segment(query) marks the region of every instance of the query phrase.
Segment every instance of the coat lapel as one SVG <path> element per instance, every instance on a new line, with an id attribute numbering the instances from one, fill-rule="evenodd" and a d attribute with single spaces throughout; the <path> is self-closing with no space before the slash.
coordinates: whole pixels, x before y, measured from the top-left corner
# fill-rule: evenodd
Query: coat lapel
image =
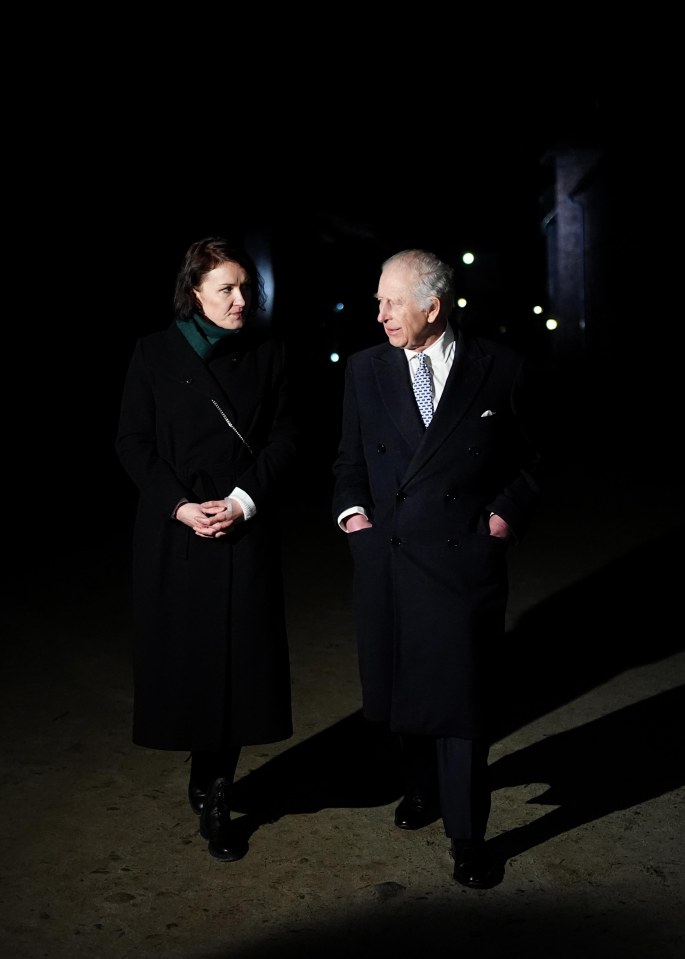
<path id="1" fill-rule="evenodd" d="M 425 431 L 414 397 L 408 365 L 403 348 L 389 346 L 373 358 L 373 368 L 382 400 L 387 414 L 410 446 L 415 447 L 420 443 Z"/>
<path id="2" fill-rule="evenodd" d="M 242 394 L 238 384 L 240 377 L 240 354 L 236 352 L 223 355 L 207 364 L 197 355 L 174 324 L 169 331 L 169 347 L 176 376 L 190 388 L 206 396 L 209 402 L 215 400 L 230 417 L 239 416 L 240 410 L 234 399 Z"/>
<path id="3" fill-rule="evenodd" d="M 463 334 L 459 334 L 456 339 L 454 360 L 447 379 L 443 393 L 429 428 L 423 431 L 422 441 L 418 445 L 404 477 L 405 481 L 409 479 L 429 461 L 448 441 L 451 434 L 456 430 L 476 399 L 492 362 L 491 356 L 471 349 Z M 410 394 L 413 402 L 413 395 L 410 388 Z"/>

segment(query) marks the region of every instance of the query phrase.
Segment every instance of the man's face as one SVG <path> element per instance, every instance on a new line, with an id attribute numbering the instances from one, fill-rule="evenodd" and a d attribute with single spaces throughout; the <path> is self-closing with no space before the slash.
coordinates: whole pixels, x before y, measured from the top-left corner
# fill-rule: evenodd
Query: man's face
<path id="1" fill-rule="evenodd" d="M 389 341 L 393 346 L 413 350 L 422 350 L 438 337 L 434 323 L 438 312 L 434 309 L 427 311 L 419 309 L 413 296 L 412 289 L 416 282 L 416 273 L 399 262 L 388 266 L 381 274 L 376 295 L 379 308 L 377 319 L 383 326 Z"/>

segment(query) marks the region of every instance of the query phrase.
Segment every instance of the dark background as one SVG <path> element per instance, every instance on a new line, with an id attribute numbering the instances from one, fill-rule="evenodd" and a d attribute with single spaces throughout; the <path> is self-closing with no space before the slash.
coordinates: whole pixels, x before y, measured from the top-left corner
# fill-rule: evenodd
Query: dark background
<path id="1" fill-rule="evenodd" d="M 562 804 L 545 817 L 513 808 L 503 843 L 516 858 L 501 919 L 432 895 L 425 911 L 409 910 L 394 883 L 381 883 L 371 925 L 362 898 L 348 904 L 361 954 L 365 941 L 430 939 L 436 954 L 468 940 L 503 955 L 500 931 L 536 956 L 594 948 L 663 954 L 678 937 L 669 838 L 675 828 L 667 793 L 682 781 L 674 760 L 678 709 L 659 661 L 677 648 L 679 545 L 677 483 L 659 483 L 666 468 L 681 471 L 680 265 L 681 99 L 681 30 L 657 6 L 617 12 L 578 4 L 534 9 L 480 7 L 484 23 L 475 31 L 465 8 L 363 9 L 253 7 L 260 21 L 247 30 L 235 8 L 142 8 L 14 9 L 7 23 L 4 98 L 3 535 L 7 621 L 3 666 L 7 709 L 6 824 L 15 849 L 6 858 L 12 888 L 10 934 L 15 950 L 36 954 L 36 935 L 63 943 L 66 956 L 106 935 L 116 950 L 178 932 L 191 950 L 231 941 L 236 878 L 222 882 L 177 852 L 184 773 L 166 758 L 123 752 L 130 700 L 128 562 L 135 493 L 113 454 L 123 374 L 136 337 L 169 324 L 173 278 L 188 243 L 208 233 L 234 231 L 270 238 L 277 281 L 273 322 L 295 351 L 301 347 L 317 389 L 306 413 L 311 465 L 296 499 L 286 566 L 304 741 L 257 770 L 257 784 L 311 812 L 310 802 L 356 808 L 317 823 L 309 864 L 298 854 L 305 893 L 323 861 L 337 912 L 360 805 L 391 799 L 368 794 L 383 769 L 366 728 L 329 720 L 357 698 L 347 647 L 347 547 L 322 508 L 336 430 L 341 370 L 325 360 L 332 336 L 349 351 L 381 336 L 372 299 L 382 257 L 404 246 L 425 245 L 445 255 L 476 244 L 487 270 L 471 294 L 474 324 L 518 341 L 540 368 L 557 474 L 535 535 L 519 556 L 516 609 L 526 610 L 511 636 L 513 728 L 551 714 L 554 736 L 516 741 L 495 774 L 500 785 L 552 783 L 540 801 Z M 545 218 L 552 179 L 544 157 L 559 142 L 599 145 L 611 212 L 600 355 L 566 356 L 530 327 L 529 301 L 546 293 Z M 291 939 L 300 956 L 349 944 L 349 921 L 342 931 L 305 898 L 291 923 L 261 909 L 263 876 L 288 890 L 301 830 L 293 816 L 284 843 L 267 831 L 255 841 L 256 872 L 238 892 L 257 934 L 249 954 L 282 953 L 288 932 L 305 932 Z M 402 863 L 401 876 L 451 876 L 426 843 Z M 158 892 L 144 923 L 140 899 L 129 902 L 142 868 L 144 891 Z M 569 841 L 532 857 L 523 853 L 567 830 Z M 559 892 L 581 893 L 556 921 Z M 330 307 L 342 295 L 348 304 L 343 327 Z M 388 862 L 381 828 L 374 860 Z M 183 904 L 201 921 L 183 926 Z M 347 776 L 351 764 L 371 775 Z"/>
<path id="2" fill-rule="evenodd" d="M 424 245 L 454 263 L 469 297 L 468 320 L 479 333 L 504 337 L 532 357 L 553 407 L 569 399 L 564 421 L 576 419 L 575 435 L 583 435 L 596 384 L 603 381 L 602 356 L 590 384 L 583 356 L 569 364 L 529 309 L 537 301 L 550 308 L 544 220 L 555 181 L 547 157 L 560 144 L 598 148 L 606 162 L 618 216 L 613 226 L 622 254 L 612 294 L 620 300 L 623 324 L 611 334 L 621 355 L 641 364 L 638 402 L 633 379 L 611 376 L 611 423 L 629 385 L 631 411 L 669 426 L 679 399 L 659 393 L 675 369 L 667 232 L 674 181 L 672 90 L 644 70 L 600 71 L 584 70 L 527 79 L 497 67 L 497 84 L 391 73 L 365 88 L 342 75 L 319 85 L 316 72 L 272 84 L 257 96 L 246 78 L 201 89 L 196 74 L 167 84 L 151 70 L 139 85 L 99 73 L 89 90 L 86 77 L 64 74 L 45 87 L 27 139 L 13 155 L 7 191 L 18 214 L 16 235 L 22 273 L 7 326 L 6 450 L 10 493 L 24 502 L 50 504 L 54 525 L 71 530 L 84 510 L 102 517 L 99 535 L 126 530 L 132 516 L 134 493 L 113 452 L 124 371 L 137 337 L 170 324 L 174 277 L 188 244 L 211 233 L 230 234 L 269 256 L 275 277 L 269 322 L 305 365 L 308 387 L 297 398 L 306 427 L 305 461 L 324 499 L 337 438 L 344 360 L 352 351 L 382 340 L 373 298 L 382 259 L 401 248 Z M 479 256 L 477 268 L 465 274 L 458 258 L 467 247 Z M 623 449 L 631 430 L 620 416 Z M 328 361 L 333 348 L 341 354 L 339 364 Z M 549 445 L 564 449 L 563 433 Z M 586 396 L 578 407 L 576 382 Z"/>

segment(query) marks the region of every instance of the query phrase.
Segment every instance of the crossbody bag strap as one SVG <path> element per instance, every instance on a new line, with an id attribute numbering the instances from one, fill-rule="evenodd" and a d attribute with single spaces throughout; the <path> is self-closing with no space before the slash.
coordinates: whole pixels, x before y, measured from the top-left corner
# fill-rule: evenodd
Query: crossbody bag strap
<path id="1" fill-rule="evenodd" d="M 254 457 L 254 452 L 248 443 L 234 425 L 215 399 L 210 400 L 229 427 L 238 437 Z"/>

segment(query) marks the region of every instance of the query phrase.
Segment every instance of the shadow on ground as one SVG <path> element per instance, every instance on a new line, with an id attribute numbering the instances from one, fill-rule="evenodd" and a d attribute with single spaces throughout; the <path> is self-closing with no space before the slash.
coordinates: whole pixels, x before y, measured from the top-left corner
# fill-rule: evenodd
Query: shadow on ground
<path id="1" fill-rule="evenodd" d="M 679 614 L 678 567 L 674 553 L 680 537 L 671 534 L 635 550 L 532 608 L 507 635 L 506 684 L 497 740 L 583 694 L 629 668 L 669 656 L 683 648 L 682 638 L 672 626 Z M 685 722 L 685 686 L 679 686 L 503 757 L 491 765 L 493 789 L 541 782 L 549 787 L 529 802 L 557 807 L 542 818 L 489 840 L 492 855 L 503 865 L 517 855 L 588 822 L 668 793 L 685 784 Z M 232 808 L 245 814 L 238 822 L 247 839 L 260 825 L 286 817 L 331 808 L 384 806 L 400 798 L 402 787 L 396 742 L 380 724 L 366 722 L 359 711 L 270 760 L 236 784 Z"/>

